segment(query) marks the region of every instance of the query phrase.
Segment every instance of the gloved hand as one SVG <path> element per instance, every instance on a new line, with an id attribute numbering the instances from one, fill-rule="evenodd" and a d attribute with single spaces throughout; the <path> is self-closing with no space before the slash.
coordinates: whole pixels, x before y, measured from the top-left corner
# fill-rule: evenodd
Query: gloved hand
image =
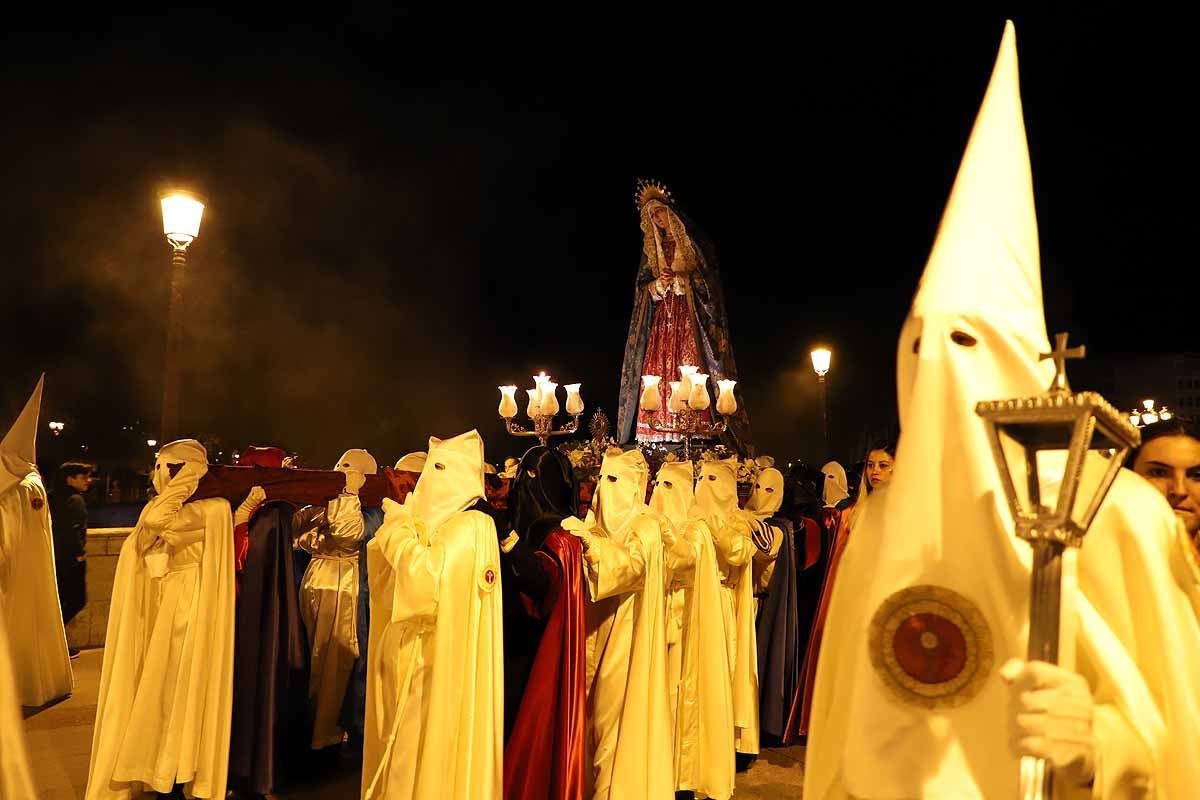
<path id="1" fill-rule="evenodd" d="M 1094 703 L 1089 686 L 1083 677 L 1074 672 L 1045 662 L 1010 659 L 1001 669 L 1001 675 L 1010 691 L 1010 745 L 1016 755 L 1043 758 L 1065 779 L 1077 785 L 1086 785 L 1094 779 L 1095 745 L 1093 735 L 1093 719 Z"/>
<path id="2" fill-rule="evenodd" d="M 346 482 L 344 493 L 349 494 L 357 495 L 362 486 L 365 484 L 365 476 L 361 471 L 350 469 L 345 470 Z"/>
<path id="3" fill-rule="evenodd" d="M 235 512 L 233 517 L 235 527 L 248 522 L 254 511 L 266 498 L 265 490 L 260 486 L 254 486 L 250 491 L 247 497 L 239 506 Z"/>

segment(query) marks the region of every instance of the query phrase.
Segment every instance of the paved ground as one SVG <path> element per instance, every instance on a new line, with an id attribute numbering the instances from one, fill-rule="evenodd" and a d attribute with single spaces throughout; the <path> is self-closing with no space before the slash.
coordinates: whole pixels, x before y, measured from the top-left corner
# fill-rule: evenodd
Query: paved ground
<path id="1" fill-rule="evenodd" d="M 85 650 L 75 662 L 76 691 L 69 699 L 32 713 L 28 710 L 25 725 L 39 798 L 43 800 L 80 800 L 84 795 L 102 659 L 102 650 Z M 779 798 L 801 798 L 803 748 L 767 749 L 750 770 L 738 776 L 736 794 L 738 800 L 775 800 Z M 359 774 L 355 764 L 347 763 L 323 780 L 307 782 L 304 786 L 277 796 L 277 800 L 353 800 L 359 796 Z"/>

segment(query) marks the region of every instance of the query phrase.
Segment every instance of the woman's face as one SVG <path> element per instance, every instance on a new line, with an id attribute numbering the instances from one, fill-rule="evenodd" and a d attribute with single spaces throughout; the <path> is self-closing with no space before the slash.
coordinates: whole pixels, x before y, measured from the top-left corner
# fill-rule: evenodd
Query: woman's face
<path id="1" fill-rule="evenodd" d="M 872 489 L 890 481 L 892 476 L 894 465 L 894 458 L 885 450 L 872 450 L 868 455 L 865 467 L 866 476 Z"/>
<path id="2" fill-rule="evenodd" d="M 1196 534 L 1200 529 L 1200 441 L 1185 435 L 1156 437 L 1143 445 L 1134 464 L 1134 471 L 1143 476 L 1162 493 L 1177 515 L 1184 523 L 1189 534 Z"/>
<path id="3" fill-rule="evenodd" d="M 94 479 L 91 473 L 80 473 L 66 478 L 66 483 L 81 493 L 86 493 L 89 489 Z"/>
<path id="4" fill-rule="evenodd" d="M 664 230 L 668 227 L 669 221 L 668 214 L 666 208 L 660 205 L 654 208 L 651 213 L 651 219 L 657 227 Z"/>

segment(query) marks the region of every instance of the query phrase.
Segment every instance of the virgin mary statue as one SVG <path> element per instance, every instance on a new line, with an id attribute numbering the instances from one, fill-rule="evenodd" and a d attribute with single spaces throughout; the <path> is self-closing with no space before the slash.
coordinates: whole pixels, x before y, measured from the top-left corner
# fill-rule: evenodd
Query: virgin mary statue
<path id="1" fill-rule="evenodd" d="M 644 243 L 635 288 L 634 307 L 623 361 L 617 433 L 621 442 L 676 442 L 680 435 L 654 430 L 651 421 L 669 426 L 670 381 L 679 381 L 681 365 L 691 365 L 710 377 L 708 385 L 715 400 L 717 379 L 738 379 L 729 333 L 723 292 L 714 249 L 676 205 L 666 187 L 651 181 L 639 181 L 636 197 Z M 750 447 L 750 428 L 739 386 L 735 391 L 739 407 L 723 437 L 725 443 L 743 453 Z M 655 412 L 639 410 L 643 374 L 661 376 L 661 409 Z M 699 413 L 708 419 L 711 409 Z"/>

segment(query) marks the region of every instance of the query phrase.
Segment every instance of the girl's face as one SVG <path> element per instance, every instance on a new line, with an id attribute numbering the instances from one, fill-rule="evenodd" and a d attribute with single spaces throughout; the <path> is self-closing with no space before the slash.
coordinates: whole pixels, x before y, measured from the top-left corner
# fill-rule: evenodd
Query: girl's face
<path id="1" fill-rule="evenodd" d="M 894 467 L 894 459 L 886 450 L 872 450 L 868 455 L 865 467 L 866 475 L 872 490 L 891 480 Z"/>
<path id="2" fill-rule="evenodd" d="M 1184 523 L 1189 533 L 1195 535 L 1200 529 L 1200 441 L 1185 435 L 1163 436 L 1150 440 L 1143 445 L 1134 464 L 1134 471 L 1143 476 L 1162 493 L 1177 515 Z"/>

